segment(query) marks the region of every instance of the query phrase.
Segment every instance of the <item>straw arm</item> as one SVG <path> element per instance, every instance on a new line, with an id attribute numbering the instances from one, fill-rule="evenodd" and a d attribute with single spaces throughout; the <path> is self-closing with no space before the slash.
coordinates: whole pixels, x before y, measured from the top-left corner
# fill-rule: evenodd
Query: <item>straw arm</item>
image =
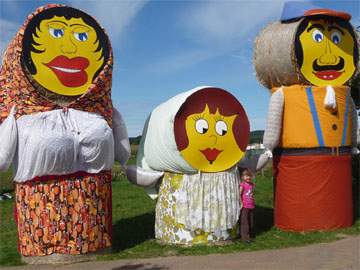
<path id="1" fill-rule="evenodd" d="M 17 145 L 17 126 L 15 116 L 15 106 L 13 106 L 8 116 L 0 126 L 0 171 L 5 171 L 9 168 L 13 161 Z"/>
<path id="2" fill-rule="evenodd" d="M 282 127 L 282 123 L 284 103 L 284 97 L 282 87 L 272 94 L 270 101 L 267 122 L 263 140 L 264 145 L 267 149 L 271 151 L 278 146 L 280 138 Z"/>
<path id="3" fill-rule="evenodd" d="M 128 180 L 132 183 L 139 186 L 146 187 L 154 187 L 159 180 L 163 177 L 164 173 L 164 172 L 157 171 L 145 169 L 134 165 L 129 165 L 131 166 L 125 166 L 125 170 Z"/>
<path id="4" fill-rule="evenodd" d="M 351 105 L 352 109 L 351 116 L 352 123 L 351 138 L 352 146 L 353 150 L 353 154 L 359 154 L 360 152 L 357 146 L 359 142 L 358 141 L 358 117 L 357 112 L 355 108 L 355 104 L 352 98 L 351 99 Z"/>
<path id="5" fill-rule="evenodd" d="M 125 165 L 128 160 L 130 156 L 131 151 L 130 144 L 126 127 L 125 123 L 119 111 L 114 108 L 113 111 L 113 132 L 114 138 L 115 154 L 115 158 L 118 162 L 119 161 L 122 166 Z"/>

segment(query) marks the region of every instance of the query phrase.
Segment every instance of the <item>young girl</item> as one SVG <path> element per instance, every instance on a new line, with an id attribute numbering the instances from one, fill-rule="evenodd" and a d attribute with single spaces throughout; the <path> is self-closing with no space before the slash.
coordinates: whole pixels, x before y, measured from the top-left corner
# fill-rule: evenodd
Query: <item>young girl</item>
<path id="1" fill-rule="evenodd" d="M 255 186 L 256 185 L 252 182 L 253 176 L 252 172 L 248 169 L 244 169 L 241 174 L 241 182 L 239 186 L 240 202 L 242 206 L 240 217 L 240 226 L 241 240 L 246 243 L 250 243 L 251 242 L 250 238 L 253 234 L 254 220 L 254 215 L 255 201 L 253 193 Z"/>

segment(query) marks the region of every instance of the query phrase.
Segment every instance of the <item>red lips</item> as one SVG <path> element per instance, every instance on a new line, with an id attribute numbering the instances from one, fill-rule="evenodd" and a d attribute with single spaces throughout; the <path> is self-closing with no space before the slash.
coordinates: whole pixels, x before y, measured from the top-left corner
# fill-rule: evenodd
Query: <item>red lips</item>
<path id="1" fill-rule="evenodd" d="M 208 148 L 203 150 L 199 150 L 203 155 L 204 153 L 204 155 L 210 163 L 211 164 L 212 164 L 214 160 L 215 161 L 217 157 L 222 151 L 223 150 L 219 150 L 215 148 L 212 149 Z"/>
<path id="2" fill-rule="evenodd" d="M 338 78 L 343 72 L 336 71 L 334 70 L 328 70 L 324 71 L 318 71 L 313 73 L 319 78 L 323 80 L 334 80 Z"/>
<path id="3" fill-rule="evenodd" d="M 79 57 L 69 58 L 63 55 L 55 57 L 51 62 L 44 64 L 52 70 L 63 85 L 67 87 L 78 87 L 83 85 L 88 81 L 88 76 L 85 70 L 89 65 L 89 60 L 83 57 Z"/>

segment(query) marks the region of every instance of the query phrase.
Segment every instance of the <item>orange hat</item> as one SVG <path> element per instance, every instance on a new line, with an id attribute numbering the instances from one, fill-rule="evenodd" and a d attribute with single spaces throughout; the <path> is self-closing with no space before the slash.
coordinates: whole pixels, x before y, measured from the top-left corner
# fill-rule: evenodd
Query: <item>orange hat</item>
<path id="1" fill-rule="evenodd" d="M 299 2 L 286 2 L 284 5 L 283 11 L 281 16 L 281 20 L 282 22 L 286 21 L 299 19 L 305 17 L 320 15 L 340 18 L 341 19 L 347 21 L 351 20 L 351 15 L 347 13 L 339 11 L 328 9 L 318 7 L 313 5 L 309 3 Z"/>

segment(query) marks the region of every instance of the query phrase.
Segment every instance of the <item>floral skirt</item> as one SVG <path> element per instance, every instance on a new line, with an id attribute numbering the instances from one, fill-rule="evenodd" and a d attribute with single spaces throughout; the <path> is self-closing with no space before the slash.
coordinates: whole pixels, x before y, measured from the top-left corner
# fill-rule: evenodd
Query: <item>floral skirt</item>
<path id="1" fill-rule="evenodd" d="M 183 181 L 183 175 L 174 173 L 165 173 L 162 182 L 160 186 L 159 195 L 156 207 L 155 220 L 155 236 L 161 243 L 168 244 L 175 244 L 189 246 L 197 244 L 215 244 L 219 242 L 231 240 L 238 237 L 238 226 L 236 223 L 233 228 L 227 230 L 205 231 L 199 228 L 194 230 L 187 229 L 184 224 L 178 223 L 175 215 L 177 204 L 177 193 Z"/>
<path id="2" fill-rule="evenodd" d="M 97 174 L 92 174 L 79 172 L 74 174 L 61 176 L 47 176 L 38 178 L 22 183 L 15 183 L 16 199 L 15 216 L 18 228 L 19 252 L 24 256 L 43 256 L 55 253 L 64 254 L 82 254 L 96 251 L 103 248 L 111 247 L 112 207 L 111 171 L 104 171 Z"/>

